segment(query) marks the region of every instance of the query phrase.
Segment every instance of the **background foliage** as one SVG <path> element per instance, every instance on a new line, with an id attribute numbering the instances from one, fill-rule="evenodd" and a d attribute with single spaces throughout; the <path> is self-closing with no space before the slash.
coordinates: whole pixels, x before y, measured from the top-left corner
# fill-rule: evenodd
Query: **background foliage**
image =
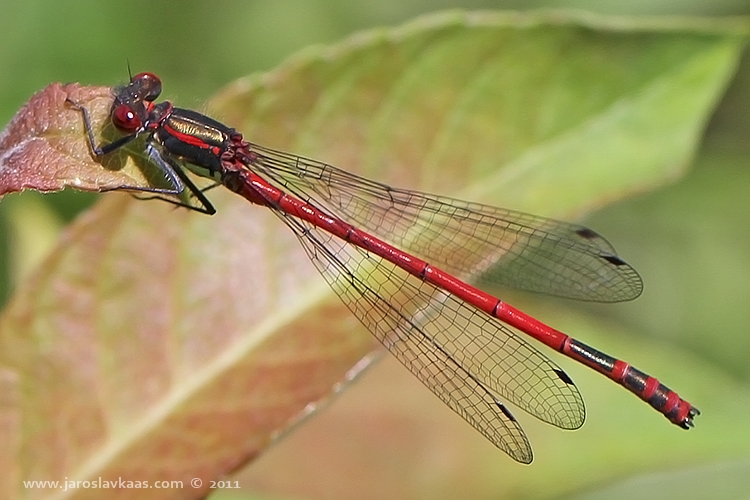
<path id="1" fill-rule="evenodd" d="M 603 13 L 717 15 L 750 13 L 745 2 L 627 2 L 584 1 L 572 2 L 424 2 L 403 0 L 379 2 L 161 2 L 133 1 L 126 4 L 77 1 L 15 3 L 1 6 L 3 42 L 0 48 L 0 119 L 4 124 L 30 95 L 52 81 L 110 84 L 126 81 L 128 60 L 135 71 L 155 71 L 168 83 L 169 97 L 185 107 L 201 108 L 209 97 L 233 79 L 270 68 L 298 50 L 313 44 L 334 42 L 358 29 L 399 24 L 419 14 L 447 7 L 469 8 L 576 7 Z M 750 372 L 746 360 L 750 351 L 748 286 L 750 244 L 747 159 L 750 152 L 750 61 L 746 58 L 708 127 L 693 170 L 671 186 L 636 196 L 592 214 L 585 222 L 605 234 L 642 274 L 647 290 L 638 302 L 605 308 L 564 303 L 562 307 L 588 312 L 626 326 L 629 337 L 612 339 L 603 347 L 625 354 L 630 343 L 662 341 L 683 345 L 679 355 L 691 361 L 669 373 L 672 381 L 697 364 L 701 373 L 713 372 L 703 393 L 746 402 Z M 239 476 L 244 489 L 216 495 L 245 497 L 249 491 L 262 490 L 291 495 L 368 497 L 386 482 L 400 485 L 393 495 L 419 497 L 436 486 L 435 470 L 451 477 L 450 491 L 476 491 L 478 497 L 493 497 L 505 490 L 509 498 L 569 496 L 587 498 L 583 488 L 593 498 L 686 488 L 683 499 L 708 493 L 714 498 L 739 498 L 750 464 L 748 451 L 727 446 L 731 434 L 714 441 L 701 438 L 701 425 L 710 425 L 709 407 L 695 430 L 676 438 L 696 443 L 695 452 L 684 452 L 682 468 L 652 472 L 630 465 L 607 475 L 609 484 L 563 483 L 543 478 L 544 461 L 521 471 L 456 418 L 436 439 L 468 439 L 472 451 L 461 457 L 436 456 L 416 467 L 400 454 L 397 428 L 406 426 L 415 406 L 435 415 L 444 410 L 429 394 L 417 401 L 398 374 L 379 366 L 323 415 L 301 429 Z M 0 205 L 2 229 L 2 293 L 6 298 L 15 284 L 45 254 L 64 223 L 98 197 L 86 194 L 68 192 L 43 196 L 32 193 L 6 197 Z M 608 449 L 592 456 L 617 464 L 618 449 L 630 443 L 616 440 L 619 427 L 640 425 L 640 419 L 655 418 L 645 410 L 610 422 L 590 420 L 580 432 L 567 434 L 555 443 L 557 460 L 576 462 L 577 444 L 597 436 Z M 392 441 L 375 448 L 352 427 L 358 422 L 371 433 L 390 422 L 385 431 Z M 604 383 L 583 390 L 590 411 L 596 415 L 598 398 L 613 389 Z M 320 469 L 332 469 L 343 478 L 340 487 L 329 481 L 317 484 Z M 338 428 L 346 437 L 335 443 L 324 442 L 326 425 Z M 526 425 L 538 453 L 546 446 L 535 424 Z M 388 403 L 397 407 L 379 418 L 367 418 Z M 373 396 L 389 386 L 400 389 L 382 399 Z M 290 462 L 282 447 L 296 445 L 291 453 L 298 461 Z M 501 485 L 510 476 L 517 487 L 509 491 Z M 626 396 L 611 404 L 637 404 Z M 650 362 L 645 354 L 638 366 Z"/>

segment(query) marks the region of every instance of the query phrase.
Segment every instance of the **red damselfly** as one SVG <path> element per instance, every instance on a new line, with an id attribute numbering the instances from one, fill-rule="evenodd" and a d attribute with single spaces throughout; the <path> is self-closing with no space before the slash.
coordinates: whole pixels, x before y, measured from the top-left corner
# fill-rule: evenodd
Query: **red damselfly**
<path id="1" fill-rule="evenodd" d="M 216 209 L 185 171 L 212 179 L 254 203 L 271 209 L 295 233 L 309 257 L 339 297 L 376 338 L 443 401 L 501 449 L 520 462 L 530 463 L 533 451 L 521 427 L 501 400 L 508 400 L 543 421 L 565 429 L 580 428 L 585 417 L 582 396 L 566 373 L 507 326 L 518 330 L 601 373 L 630 390 L 677 425 L 688 430 L 699 411 L 653 377 L 560 332 L 456 277 L 470 278 L 492 269 L 495 283 L 524 290 L 589 301 L 614 302 L 633 299 L 642 292 L 642 280 L 601 235 L 585 227 L 508 210 L 387 186 L 322 163 L 247 142 L 239 132 L 195 111 L 175 107 L 168 101 L 154 103 L 161 92 L 161 80 L 153 73 L 139 73 L 116 91 L 110 119 L 124 137 L 98 147 L 87 109 L 69 101 L 82 115 L 92 151 L 98 159 L 144 135 L 148 157 L 161 171 L 170 187 L 160 188 L 122 186 L 118 189 L 143 191 L 211 215 Z M 170 197 L 186 193 L 192 194 L 201 206 L 191 206 Z"/>

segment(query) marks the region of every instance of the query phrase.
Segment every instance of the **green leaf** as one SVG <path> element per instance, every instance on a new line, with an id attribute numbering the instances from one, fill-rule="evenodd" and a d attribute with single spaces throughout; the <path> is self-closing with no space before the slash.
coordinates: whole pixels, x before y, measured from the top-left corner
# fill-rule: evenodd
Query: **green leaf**
<path id="1" fill-rule="evenodd" d="M 559 14 L 447 13 L 423 18 L 395 31 L 377 31 L 355 37 L 348 44 L 302 54 L 277 71 L 275 78 L 260 74 L 236 82 L 215 99 L 213 109 L 253 142 L 315 158 L 397 185 L 450 194 L 557 217 L 595 207 L 632 192 L 653 188 L 679 175 L 688 167 L 707 117 L 733 72 L 744 41 L 739 23 L 697 20 L 690 22 L 592 18 Z M 283 78 L 293 71 L 297 78 Z"/>
<path id="2" fill-rule="evenodd" d="M 319 278 L 290 233 L 269 213 L 219 189 L 209 192 L 220 213 L 211 218 L 112 193 L 66 231 L 55 251 L 11 301 L 0 324 L 1 381 L 0 436 L 15 436 L 12 454 L 0 458 L 11 462 L 8 496 L 29 496 L 19 485 L 21 479 L 73 479 L 204 480 L 201 489 L 180 492 L 192 497 L 257 454 L 368 364 L 374 342 Z M 670 181 L 688 166 L 707 118 L 737 64 L 748 27 L 740 22 L 600 19 L 552 14 L 451 13 L 425 18 L 402 28 L 365 33 L 332 48 L 313 48 L 270 73 L 242 79 L 214 100 L 215 115 L 243 132 L 251 141 L 323 160 L 395 185 L 459 196 L 547 215 L 568 216 Z M 579 434 L 546 429 L 519 413 L 537 448 L 539 466 L 522 470 L 438 403 L 427 419 L 448 419 L 473 440 L 466 447 L 446 432 L 430 432 L 427 424 L 417 426 L 424 447 L 445 478 L 453 456 L 493 457 L 475 477 L 494 492 L 546 496 L 643 467 L 685 462 L 673 449 L 685 451 L 701 440 L 672 428 L 649 408 L 598 376 L 570 367 L 587 398 L 590 379 L 612 398 L 608 414 L 597 414 Z M 626 429 L 631 437 L 643 432 L 643 425 L 658 429 L 642 435 L 652 441 L 630 448 L 630 440 L 602 449 L 602 443 Z M 587 332 L 586 320 L 557 314 L 546 316 L 554 326 L 581 326 L 576 334 Z M 646 345 L 647 352 L 693 363 L 678 347 Z M 102 167 L 83 154 L 80 167 L 93 173 L 97 190 L 113 185 L 95 173 Z M 323 456 L 330 445 L 349 438 L 337 429 L 314 449 Z M 389 485 L 402 499 L 411 490 L 408 474 Z M 713 453 L 735 451 L 742 442 L 719 440 Z M 399 427 L 381 425 L 370 435 L 379 441 Z M 536 469 L 558 480 L 539 486 Z M 700 365 L 688 377 L 711 372 Z M 683 379 L 679 364 L 669 380 Z M 85 497 L 91 492 L 80 488 L 71 497 Z M 579 439 L 586 452 L 570 451 Z M 373 470 L 372 478 L 384 485 L 383 477 Z M 326 479 L 343 475 L 339 466 Z M 87 147 L 79 128 L 79 148 Z M 644 461 L 642 450 L 656 451 Z M 425 480 L 428 489 L 443 484 Z"/>

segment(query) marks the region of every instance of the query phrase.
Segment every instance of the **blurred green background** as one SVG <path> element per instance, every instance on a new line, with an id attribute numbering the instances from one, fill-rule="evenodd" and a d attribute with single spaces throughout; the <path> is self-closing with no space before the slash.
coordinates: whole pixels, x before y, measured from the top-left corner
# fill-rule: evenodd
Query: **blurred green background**
<path id="1" fill-rule="evenodd" d="M 270 69 L 305 46 L 335 42 L 355 31 L 380 26 L 395 26 L 425 13 L 448 8 L 485 9 L 578 8 L 605 14 L 750 15 L 748 0 L 645 0 L 513 1 L 383 0 L 366 2 L 285 0 L 146 1 L 110 2 L 75 0 L 10 2 L 0 1 L 0 122 L 5 124 L 31 95 L 53 81 L 109 86 L 126 81 L 128 61 L 134 72 L 153 71 L 164 79 L 166 96 L 184 107 L 200 108 L 219 89 L 237 77 Z M 639 302 L 597 310 L 597 314 L 609 314 L 650 336 L 683 340 L 686 348 L 718 367 L 744 387 L 750 379 L 750 306 L 750 206 L 747 195 L 750 185 L 750 58 L 746 55 L 735 79 L 709 125 L 692 171 L 673 185 L 617 203 L 592 215 L 586 222 L 609 238 L 645 278 L 646 291 Z M 0 204 L 0 302 L 7 300 L 16 281 L 48 250 L 63 224 L 97 199 L 95 194 L 66 192 L 44 196 L 34 193 L 6 196 Z"/>

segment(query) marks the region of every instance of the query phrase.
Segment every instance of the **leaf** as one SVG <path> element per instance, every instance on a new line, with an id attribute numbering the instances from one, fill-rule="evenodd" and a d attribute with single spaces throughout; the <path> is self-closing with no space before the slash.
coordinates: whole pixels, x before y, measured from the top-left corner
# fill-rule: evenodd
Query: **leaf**
<path id="1" fill-rule="evenodd" d="M 65 101 L 69 99 L 90 111 L 94 123 L 103 123 L 111 138 L 113 127 L 107 123 L 114 96 L 111 87 L 83 87 L 76 83 L 64 85 L 55 82 L 35 95 L 19 111 L 0 135 L 0 195 L 28 189 L 46 192 L 62 190 L 67 187 L 91 191 L 115 188 L 124 185 L 148 185 L 132 158 L 117 154 L 109 157 L 105 163 L 106 167 L 93 159 L 89 144 L 83 140 L 83 122 L 81 114 Z"/>
<path id="2" fill-rule="evenodd" d="M 445 13 L 424 18 L 391 32 L 380 31 L 354 38 L 351 43 L 299 56 L 270 76 L 258 75 L 239 80 L 215 98 L 213 109 L 253 142 L 315 158 L 397 185 L 444 193 L 556 217 L 582 211 L 675 178 L 688 167 L 708 115 L 734 70 L 748 27 L 736 22 L 635 20 L 554 14 L 475 13 L 471 14 Z"/>
<path id="3" fill-rule="evenodd" d="M 211 218 L 112 193 L 68 229 L 55 252 L 17 293 L 0 322 L 4 400 L 0 415 L 10 415 L 0 433 L 19 436 L 16 451 L 8 497 L 39 494 L 19 487 L 21 479 L 83 480 L 127 478 L 134 480 L 203 480 L 202 487 L 171 490 L 174 498 L 203 496 L 211 482 L 248 461 L 368 364 L 374 343 L 318 277 L 290 233 L 269 214 L 230 194 L 210 191 L 220 214 Z M 421 20 L 400 29 L 369 32 L 329 49 L 313 49 L 268 74 L 247 78 L 233 85 L 214 102 L 216 113 L 255 142 L 321 159 L 399 185 L 466 197 L 559 217 L 592 208 L 635 191 L 650 189 L 672 179 L 687 166 L 709 113 L 731 75 L 744 41 L 735 23 L 665 23 L 660 26 L 604 20 L 600 29 L 591 19 L 545 14 L 450 13 Z M 103 167 L 82 153 L 78 167 L 90 171 L 88 185 L 98 190 L 123 184 L 102 176 Z M 78 487 L 67 494 L 69 498 L 95 498 L 97 491 Z M 144 490 L 140 497 L 164 498 L 164 490 Z M 107 496 L 131 498 L 132 490 L 110 490 Z M 78 127 L 79 152 L 89 147 Z M 71 128 L 79 116 L 65 109 Z M 14 131 L 14 140 L 23 144 L 24 135 Z M 3 141 L 5 152 L 17 146 Z"/>

